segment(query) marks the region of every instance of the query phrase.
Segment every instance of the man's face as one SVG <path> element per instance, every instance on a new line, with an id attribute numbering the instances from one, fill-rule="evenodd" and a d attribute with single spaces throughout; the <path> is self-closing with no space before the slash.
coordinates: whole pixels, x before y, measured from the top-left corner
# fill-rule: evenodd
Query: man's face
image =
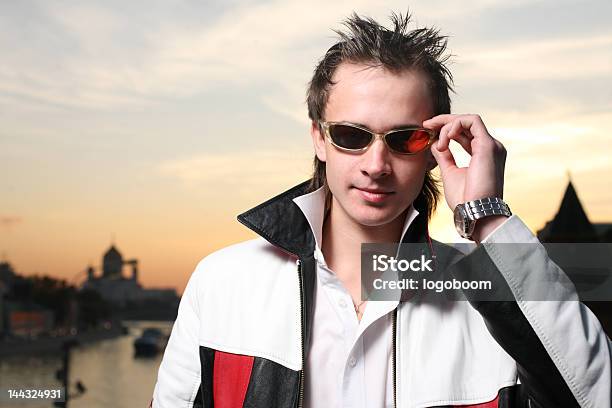
<path id="1" fill-rule="evenodd" d="M 327 181 L 333 197 L 333 206 L 342 218 L 348 218 L 364 226 L 381 226 L 396 220 L 417 197 L 423 185 L 425 173 L 434 163 L 429 149 L 412 156 L 398 154 L 389 150 L 382 140 L 378 139 L 364 152 L 354 153 L 342 151 L 333 146 L 314 122 L 310 130 L 318 159 L 326 163 Z M 383 68 L 373 68 L 358 64 L 343 63 L 337 69 L 333 78 L 335 84 L 331 89 L 325 112 L 325 120 L 329 122 L 349 122 L 362 125 L 375 132 L 380 133 L 408 125 L 421 126 L 422 122 L 432 116 L 431 97 L 423 74 L 412 70 L 399 73 L 392 73 Z M 384 194 L 369 194 L 368 191 L 384 192 Z"/>

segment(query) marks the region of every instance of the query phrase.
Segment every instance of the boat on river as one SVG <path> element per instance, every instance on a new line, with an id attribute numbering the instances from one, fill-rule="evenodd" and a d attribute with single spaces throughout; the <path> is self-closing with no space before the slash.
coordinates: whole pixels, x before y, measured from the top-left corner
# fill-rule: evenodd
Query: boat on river
<path id="1" fill-rule="evenodd" d="M 167 338 L 162 331 L 156 328 L 150 327 L 144 329 L 141 336 L 134 340 L 134 350 L 136 355 L 141 356 L 146 356 L 155 355 L 163 350 L 167 342 Z"/>

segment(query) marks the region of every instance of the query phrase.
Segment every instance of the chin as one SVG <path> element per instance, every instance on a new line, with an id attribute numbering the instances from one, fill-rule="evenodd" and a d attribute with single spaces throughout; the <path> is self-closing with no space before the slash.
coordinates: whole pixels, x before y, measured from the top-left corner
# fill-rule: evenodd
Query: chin
<path id="1" fill-rule="evenodd" d="M 373 227 L 385 225 L 391 222 L 397 218 L 398 214 L 394 211 L 389 208 L 373 207 L 368 207 L 366 208 L 362 208 L 356 209 L 352 212 L 351 217 L 360 224 L 363 225 Z"/>

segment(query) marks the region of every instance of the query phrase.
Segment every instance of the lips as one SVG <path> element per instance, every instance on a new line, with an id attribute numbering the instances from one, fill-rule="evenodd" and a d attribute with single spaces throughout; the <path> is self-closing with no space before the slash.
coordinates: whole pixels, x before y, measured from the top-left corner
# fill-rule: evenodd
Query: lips
<path id="1" fill-rule="evenodd" d="M 395 193 L 393 191 L 377 188 L 363 188 L 355 187 L 359 194 L 365 201 L 373 203 L 379 203 L 383 202 Z"/>
<path id="2" fill-rule="evenodd" d="M 366 188 L 354 187 L 356 188 L 362 191 L 363 191 L 375 194 L 389 194 L 393 193 L 393 191 L 375 188 Z"/>

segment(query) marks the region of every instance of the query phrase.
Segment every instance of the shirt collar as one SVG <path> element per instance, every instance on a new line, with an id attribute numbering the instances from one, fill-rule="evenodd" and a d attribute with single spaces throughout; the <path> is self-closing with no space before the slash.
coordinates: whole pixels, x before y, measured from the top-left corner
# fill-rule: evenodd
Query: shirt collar
<path id="1" fill-rule="evenodd" d="M 307 220 L 312 230 L 315 240 L 317 249 L 322 248 L 322 232 L 325 208 L 325 187 L 320 187 L 320 188 L 312 192 L 293 198 L 293 202 L 300 208 Z M 419 212 L 411 205 L 405 217 L 402 233 L 398 242 L 402 242 L 405 234 L 413 221 L 418 216 Z"/>
<path id="2" fill-rule="evenodd" d="M 314 256 L 320 265 L 327 266 L 324 256 L 321 250 L 322 238 L 322 230 L 325 212 L 325 188 L 321 187 L 315 191 L 293 198 L 293 202 L 300 208 L 312 230 L 315 240 L 315 247 Z M 355 339 L 359 337 L 364 330 L 376 320 L 396 308 L 399 303 L 401 296 L 401 290 L 397 289 L 389 292 L 389 298 L 386 300 L 377 300 L 369 303 L 365 310 Z M 402 233 L 398 242 L 403 242 L 405 235 L 413 221 L 414 221 L 420 213 L 411 205 L 405 217 Z M 317 271 L 318 281 L 323 283 L 336 282 L 336 278 L 330 273 L 324 273 L 322 269 L 318 267 Z M 388 280 L 397 280 L 397 275 L 393 275 L 394 272 L 389 272 Z"/>

